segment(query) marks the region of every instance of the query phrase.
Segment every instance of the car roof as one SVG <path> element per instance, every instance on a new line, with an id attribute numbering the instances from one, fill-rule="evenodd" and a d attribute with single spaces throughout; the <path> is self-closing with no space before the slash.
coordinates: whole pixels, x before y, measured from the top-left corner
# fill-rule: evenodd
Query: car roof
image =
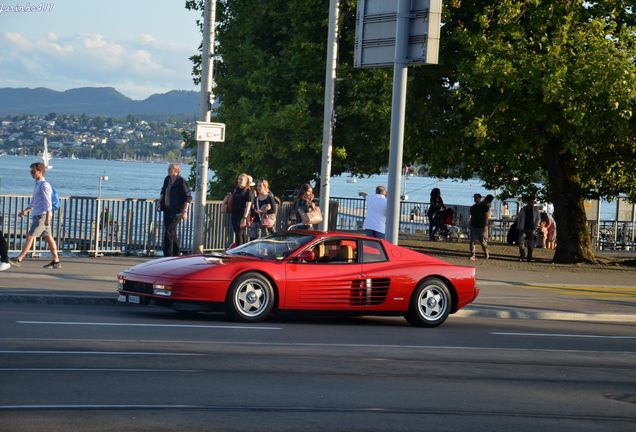
<path id="1" fill-rule="evenodd" d="M 370 237 L 363 234 L 354 233 L 350 232 L 338 231 L 331 231 L 309 230 L 291 230 L 288 232 L 292 232 L 299 233 L 313 236 L 316 238 L 341 237 L 347 237 L 351 238 L 362 239 L 381 240 L 381 239 Z"/>

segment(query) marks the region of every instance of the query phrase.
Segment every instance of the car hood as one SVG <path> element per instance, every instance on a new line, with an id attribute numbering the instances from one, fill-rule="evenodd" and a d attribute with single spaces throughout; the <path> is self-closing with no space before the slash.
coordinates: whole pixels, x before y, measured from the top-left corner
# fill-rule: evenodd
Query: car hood
<path id="1" fill-rule="evenodd" d="M 231 265 L 248 261 L 260 260 L 258 258 L 250 257 L 227 255 L 216 255 L 208 256 L 200 255 L 191 256 L 173 257 L 156 259 L 131 267 L 124 274 L 154 277 L 160 276 L 167 277 L 179 277 L 196 273 L 202 271 L 207 271 L 212 267 L 217 267 Z"/>

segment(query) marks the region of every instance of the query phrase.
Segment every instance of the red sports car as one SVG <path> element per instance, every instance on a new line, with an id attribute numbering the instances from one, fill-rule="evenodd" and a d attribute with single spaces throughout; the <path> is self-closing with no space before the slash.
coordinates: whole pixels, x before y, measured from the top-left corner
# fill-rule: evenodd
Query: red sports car
<path id="1" fill-rule="evenodd" d="M 452 314 L 474 300 L 480 291 L 475 285 L 475 268 L 459 266 L 377 239 L 349 233 L 310 231 L 287 231 L 250 242 L 222 253 L 157 259 L 133 267 L 119 274 L 119 301 L 136 304 L 156 304 L 182 311 L 199 311 L 224 309 L 231 319 L 248 322 L 262 320 L 274 311 L 325 311 L 364 315 L 403 315 L 415 326 L 434 327 L 440 325 Z"/>

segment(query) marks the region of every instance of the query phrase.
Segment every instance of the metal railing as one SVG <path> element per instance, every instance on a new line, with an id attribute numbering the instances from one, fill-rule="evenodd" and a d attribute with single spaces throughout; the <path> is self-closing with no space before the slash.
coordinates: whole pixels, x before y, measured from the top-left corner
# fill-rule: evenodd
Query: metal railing
<path id="1" fill-rule="evenodd" d="M 601 220 L 598 232 L 596 221 L 588 222 L 589 232 L 597 250 L 626 251 L 632 251 L 636 250 L 636 222 L 612 221 L 605 221 Z"/>
<path id="2" fill-rule="evenodd" d="M 52 219 L 52 232 L 59 250 L 68 253 L 87 253 L 95 256 L 110 253 L 154 255 L 158 251 L 162 251 L 163 233 L 163 213 L 156 211 L 157 200 L 127 198 L 101 198 L 78 196 L 60 197 L 60 207 Z M 0 195 L 0 225 L 7 239 L 9 251 L 20 251 L 25 242 L 29 227 L 29 217 L 18 218 L 18 213 L 30 203 L 30 195 Z M 204 250 L 223 250 L 233 242 L 233 232 L 231 228 L 230 215 L 221 212 L 221 201 L 208 201 L 206 205 L 204 246 Z M 275 227 L 277 231 L 284 230 L 295 221 L 292 202 L 285 202 L 280 206 Z M 191 218 L 177 226 L 177 232 L 181 245 L 181 250 L 192 251 L 193 227 Z M 331 204 L 330 229 L 334 229 L 338 210 L 338 203 L 334 200 Z M 48 247 L 42 239 L 36 239 L 32 252 L 35 256 Z"/>
<path id="3" fill-rule="evenodd" d="M 127 198 L 100 198 L 80 196 L 61 197 L 61 204 L 52 221 L 53 234 L 60 251 L 70 253 L 87 253 L 93 255 L 113 253 L 152 255 L 162 250 L 163 228 L 163 213 L 156 211 L 156 200 Z M 30 203 L 30 195 L 0 195 L 0 224 L 7 239 L 9 250 L 18 251 L 22 248 L 29 228 L 29 217 L 19 218 L 18 213 Z M 596 222 L 589 222 L 588 226 L 596 248 L 600 250 L 635 250 L 636 224 L 631 222 L 601 221 L 599 239 L 595 238 Z M 343 231 L 362 231 L 366 210 L 365 199 L 334 197 L 330 203 L 329 229 Z M 208 201 L 206 206 L 204 250 L 222 250 L 233 242 L 230 215 L 221 213 L 221 201 Z M 420 234 L 427 239 L 429 221 L 427 215 L 429 203 L 401 201 L 399 233 Z M 504 243 L 512 218 L 491 220 L 489 237 L 491 241 Z M 276 231 L 284 230 L 295 221 L 292 202 L 283 202 L 277 214 Z M 469 206 L 450 205 L 455 211 L 454 223 L 464 235 L 468 235 Z M 192 221 L 178 224 L 177 233 L 184 251 L 192 251 Z M 32 253 L 37 254 L 47 248 L 45 242 L 39 238 L 35 243 Z"/>
<path id="4" fill-rule="evenodd" d="M 346 198 L 334 197 L 333 200 L 338 202 L 337 229 L 341 231 L 362 231 L 364 220 L 366 216 L 366 211 L 365 200 L 361 198 Z M 400 216 L 399 233 L 420 234 L 427 233 L 430 221 L 427 216 L 427 212 L 429 207 L 429 203 L 405 201 L 401 201 L 400 206 Z M 455 210 L 454 225 L 458 226 L 463 233 L 468 232 L 469 210 L 470 206 L 454 205 L 448 205 Z"/>

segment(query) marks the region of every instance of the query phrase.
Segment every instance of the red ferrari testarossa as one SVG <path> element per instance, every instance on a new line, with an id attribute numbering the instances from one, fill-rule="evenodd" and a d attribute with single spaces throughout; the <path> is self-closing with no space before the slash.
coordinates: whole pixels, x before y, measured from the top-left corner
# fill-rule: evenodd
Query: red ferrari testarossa
<path id="1" fill-rule="evenodd" d="M 436 258 L 374 238 L 349 233 L 312 231 L 286 231 L 253 241 L 221 253 L 156 259 L 133 267 L 118 274 L 120 301 L 135 304 L 155 304 L 181 311 L 202 311 L 224 309 L 230 319 L 247 322 L 260 321 L 275 311 L 324 311 L 363 315 L 403 315 L 412 325 L 428 327 L 439 326 L 452 314 L 474 300 L 480 291 L 475 285 L 475 268 L 453 265 Z"/>

